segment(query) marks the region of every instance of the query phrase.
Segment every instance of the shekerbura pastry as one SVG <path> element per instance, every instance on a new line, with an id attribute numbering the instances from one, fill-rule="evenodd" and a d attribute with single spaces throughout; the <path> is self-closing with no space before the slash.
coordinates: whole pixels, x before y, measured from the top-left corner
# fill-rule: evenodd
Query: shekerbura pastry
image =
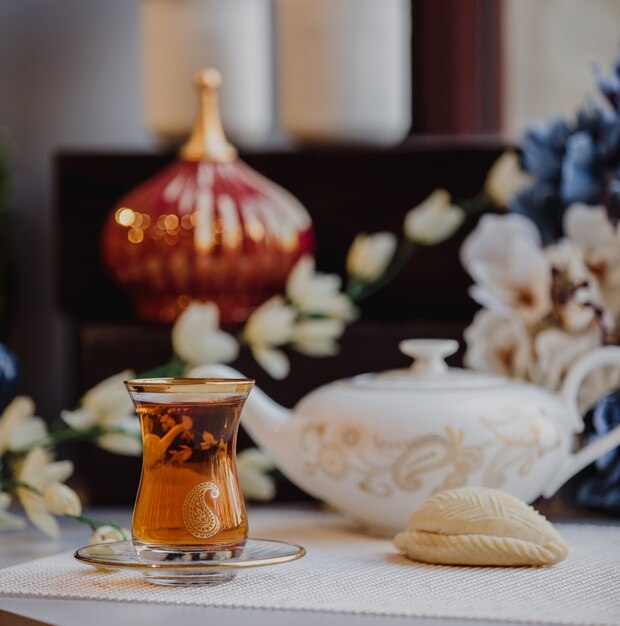
<path id="1" fill-rule="evenodd" d="M 393 543 L 411 559 L 430 563 L 462 565 L 501 566 L 552 565 L 564 560 L 568 553 L 568 547 L 550 522 L 531 507 L 506 492 L 493 489 L 468 487 L 443 491 L 428 499 L 411 517 L 406 530 L 396 535 Z"/>

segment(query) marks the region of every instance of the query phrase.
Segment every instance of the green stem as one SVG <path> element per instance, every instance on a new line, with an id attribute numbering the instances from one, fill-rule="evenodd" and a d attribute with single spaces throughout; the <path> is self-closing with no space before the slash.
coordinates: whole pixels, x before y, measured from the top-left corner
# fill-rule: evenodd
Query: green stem
<path id="1" fill-rule="evenodd" d="M 12 489 L 22 488 L 32 492 L 39 496 L 43 497 L 43 493 L 39 489 L 28 483 L 16 479 L 12 479 L 3 479 L 1 485 L 2 483 L 2 490 L 5 490 L 5 488 L 14 488 Z"/>
<path id="2" fill-rule="evenodd" d="M 185 361 L 178 359 L 173 359 L 165 364 L 151 369 L 139 375 L 139 378 L 157 378 L 173 376 L 178 376 L 184 373 L 187 369 L 187 364 Z"/>
<path id="3" fill-rule="evenodd" d="M 51 446 L 59 443 L 76 439 L 91 438 L 95 438 L 107 432 L 112 432 L 99 426 L 95 426 L 85 429 L 78 429 L 70 427 L 64 430 L 58 430 L 52 433 L 44 440 L 37 445 L 44 447 Z"/>
<path id="4" fill-rule="evenodd" d="M 463 210 L 467 216 L 475 215 L 491 209 L 496 209 L 497 205 L 491 196 L 484 190 L 482 190 L 476 195 L 469 199 L 460 202 L 459 205 Z"/>
<path id="5" fill-rule="evenodd" d="M 73 515 L 64 516 L 88 525 L 93 531 L 101 526 L 108 525 L 116 529 L 127 539 L 123 530 L 118 524 L 112 521 L 101 521 L 82 515 L 77 516 Z M 3 491 L 6 487 L 13 488 L 23 488 L 43 498 L 43 493 L 39 489 L 28 483 L 14 479 L 4 479 L 1 483 Z"/>
<path id="6" fill-rule="evenodd" d="M 360 302 L 376 292 L 394 279 L 404 268 L 410 259 L 422 246 L 406 238 L 401 241 L 392 260 L 383 274 L 375 282 L 369 282 L 353 277 L 349 280 L 345 292 L 354 302 Z M 466 216 L 472 216 L 497 207 L 491 196 L 483 190 L 476 195 L 469 199 L 460 202 L 459 204 Z"/>
<path id="7" fill-rule="evenodd" d="M 347 286 L 345 293 L 355 302 L 359 302 L 367 298 L 393 280 L 405 267 L 412 256 L 419 248 L 419 244 L 405 238 L 400 243 L 392 260 L 385 271 L 376 281 L 369 283 L 353 278 Z"/>
<path id="8" fill-rule="evenodd" d="M 72 515 L 65 516 L 81 523 L 87 524 L 91 529 L 93 531 L 102 526 L 108 525 L 114 528 L 119 531 L 125 540 L 130 539 L 126 535 L 123 529 L 116 523 L 112 521 L 102 521 L 82 515 L 76 516 Z"/>
<path id="9" fill-rule="evenodd" d="M 60 417 L 59 417 L 49 424 L 49 433 L 52 434 L 58 431 L 64 431 L 67 427 L 67 423 Z"/>
<path id="10" fill-rule="evenodd" d="M 37 447 L 51 448 L 60 443 L 74 440 L 87 439 L 95 439 L 99 436 L 110 433 L 131 434 L 121 429 L 106 428 L 96 425 L 89 428 L 83 429 L 79 429 L 68 427 L 63 430 L 55 430 L 49 433 L 47 437 L 22 450 L 14 451 L 5 454 L 5 459 L 12 460 L 18 459 L 26 455 L 33 449 Z"/>
<path id="11" fill-rule="evenodd" d="M 31 445 L 30 447 L 8 453 L 6 454 L 12 459 L 17 459 L 24 456 L 33 449 L 37 447 L 49 448 L 59 443 L 79 439 L 84 439 L 95 438 L 107 432 L 116 432 L 112 429 L 105 429 L 99 426 L 94 426 L 87 429 L 77 429 L 68 427 L 64 430 L 57 429 L 51 432 L 43 439 Z"/>

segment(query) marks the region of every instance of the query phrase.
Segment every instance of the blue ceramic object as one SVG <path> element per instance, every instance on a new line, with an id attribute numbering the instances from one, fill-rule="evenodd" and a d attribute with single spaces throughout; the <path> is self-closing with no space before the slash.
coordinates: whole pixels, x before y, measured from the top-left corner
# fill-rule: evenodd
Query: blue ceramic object
<path id="1" fill-rule="evenodd" d="M 578 488 L 577 495 L 578 504 L 597 509 L 616 515 L 620 515 L 620 449 L 616 448 L 599 458 L 595 463 L 596 475 L 584 480 Z M 620 424 L 620 390 L 603 397 L 596 405 L 593 414 L 593 424 L 595 432 L 590 438 L 591 441 L 603 436 Z"/>
<path id="2" fill-rule="evenodd" d="M 17 389 L 19 377 L 19 362 L 17 356 L 4 345 L 0 343 L 0 411 L 4 409 L 17 393 Z"/>

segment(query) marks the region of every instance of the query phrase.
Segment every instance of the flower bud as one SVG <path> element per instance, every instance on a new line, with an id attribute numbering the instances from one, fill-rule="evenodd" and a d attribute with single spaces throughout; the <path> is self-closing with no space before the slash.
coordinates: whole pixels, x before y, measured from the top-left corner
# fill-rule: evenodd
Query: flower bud
<path id="1" fill-rule="evenodd" d="M 172 330 L 172 343 L 175 354 L 193 366 L 211 363 L 226 363 L 235 359 L 238 355 L 239 347 L 235 337 L 219 329 L 219 312 L 217 306 L 212 302 L 204 304 L 193 303 L 179 316 Z"/>
<path id="2" fill-rule="evenodd" d="M 96 528 L 89 541 L 89 545 L 93 545 L 95 544 L 129 540 L 131 537 L 131 532 L 127 529 L 109 525 L 103 525 Z"/>
<path id="3" fill-rule="evenodd" d="M 61 483 L 56 482 L 47 486 L 44 491 L 43 498 L 48 511 L 56 515 L 65 515 L 78 516 L 81 514 L 82 508 L 79 496 L 69 487 Z"/>
<path id="4" fill-rule="evenodd" d="M 517 155 L 511 151 L 506 151 L 494 163 L 488 173 L 484 186 L 485 191 L 493 200 L 498 205 L 502 207 L 506 207 L 511 199 L 527 186 L 533 182 L 533 178 L 520 167 Z"/>
<path id="5" fill-rule="evenodd" d="M 405 217 L 404 226 L 405 236 L 412 241 L 425 245 L 436 245 L 452 236 L 462 224 L 465 218 L 465 212 L 459 207 L 451 204 L 451 198 L 447 191 L 440 189 L 434 192 L 418 206 L 410 210 Z"/>
<path id="6" fill-rule="evenodd" d="M 389 232 L 381 232 L 369 235 L 362 233 L 357 235 L 350 248 L 347 257 L 347 270 L 350 275 L 369 282 L 374 282 L 383 274 L 393 257 L 397 242 L 395 235 Z"/>

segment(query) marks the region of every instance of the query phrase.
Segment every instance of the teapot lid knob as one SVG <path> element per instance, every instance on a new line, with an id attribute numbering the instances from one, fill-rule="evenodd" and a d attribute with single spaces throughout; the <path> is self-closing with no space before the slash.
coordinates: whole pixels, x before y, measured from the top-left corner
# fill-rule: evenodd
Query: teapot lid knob
<path id="1" fill-rule="evenodd" d="M 436 374 L 448 371 L 448 366 L 445 362 L 445 358 L 455 353 L 458 349 L 459 345 L 456 340 L 424 339 L 409 339 L 400 342 L 399 347 L 402 353 L 415 359 L 415 362 L 411 365 L 411 370 L 416 373 L 428 374 L 429 373 Z"/>

